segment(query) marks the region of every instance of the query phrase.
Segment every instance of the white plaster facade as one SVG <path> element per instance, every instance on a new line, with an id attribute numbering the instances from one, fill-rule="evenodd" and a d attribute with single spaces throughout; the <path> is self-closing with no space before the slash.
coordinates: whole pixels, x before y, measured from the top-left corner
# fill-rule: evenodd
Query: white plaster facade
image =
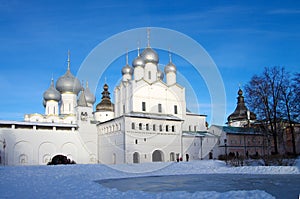
<path id="1" fill-rule="evenodd" d="M 1 164 L 12 165 L 29 165 L 46 164 L 54 156 L 58 154 L 66 155 L 77 163 L 87 164 L 96 163 L 110 164 L 150 162 L 161 161 L 175 161 L 181 157 L 185 160 L 186 154 L 190 154 L 188 159 L 193 160 L 208 158 L 208 154 L 217 142 L 216 137 L 207 132 L 206 116 L 188 112 L 186 108 L 185 88 L 176 82 L 176 67 L 171 61 L 165 67 L 164 73 L 158 69 L 158 54 L 149 46 L 133 61 L 132 68 L 127 64 L 122 69 L 122 80 L 114 90 L 114 105 L 110 100 L 108 86 L 104 85 L 102 101 L 93 109 L 95 98 L 88 89 L 88 84 L 84 90 L 78 81 L 70 72 L 70 59 L 68 59 L 68 69 L 65 75 L 58 79 L 55 90 L 53 80 L 49 88 L 44 94 L 45 114 L 25 114 L 24 122 L 0 121 L 0 150 Z M 166 83 L 163 79 L 166 74 Z"/>

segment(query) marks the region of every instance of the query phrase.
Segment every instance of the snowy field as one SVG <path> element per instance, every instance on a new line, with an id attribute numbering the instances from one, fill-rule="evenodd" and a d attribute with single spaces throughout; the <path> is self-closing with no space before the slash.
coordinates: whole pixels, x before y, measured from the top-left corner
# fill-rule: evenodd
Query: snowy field
<path id="1" fill-rule="evenodd" d="M 122 192 L 116 189 L 111 189 L 103 186 L 95 182 L 104 179 L 108 179 L 125 178 L 143 176 L 177 175 L 190 174 L 295 174 L 300 175 L 300 163 L 299 158 L 295 166 L 275 166 L 265 167 L 261 166 L 233 167 L 226 166 L 224 162 L 218 161 L 198 161 L 174 163 L 157 163 L 135 164 L 112 165 L 108 166 L 104 165 L 68 165 L 46 166 L 1 167 L 0 168 L 0 198 L 144 198 L 142 199 L 151 198 L 232 198 L 275 198 L 271 195 L 263 190 L 253 190 L 243 191 L 245 190 L 222 192 L 210 191 L 190 193 L 185 191 L 167 192 L 153 193 L 133 190 Z"/>

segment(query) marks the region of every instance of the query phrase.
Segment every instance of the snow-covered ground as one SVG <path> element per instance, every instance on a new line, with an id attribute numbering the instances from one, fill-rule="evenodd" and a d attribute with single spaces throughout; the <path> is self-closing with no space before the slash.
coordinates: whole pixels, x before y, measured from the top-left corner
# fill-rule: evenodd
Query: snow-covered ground
<path id="1" fill-rule="evenodd" d="M 295 166 L 274 166 L 266 167 L 262 166 L 232 167 L 226 166 L 224 162 L 218 161 L 199 161 L 172 163 L 156 163 L 134 164 L 112 165 L 108 166 L 104 165 L 68 165 L 46 166 L 1 167 L 0 168 L 0 198 L 145 198 L 232 198 L 275 198 L 263 190 L 239 191 L 231 191 L 220 193 L 213 191 L 207 192 L 198 192 L 192 193 L 180 191 L 174 192 L 151 193 L 147 192 L 130 190 L 132 191 L 123 192 L 105 187 L 95 182 L 104 179 L 124 178 L 141 176 L 195 174 L 216 174 L 220 173 L 225 174 L 294 174 L 300 174 L 300 160 L 298 159 Z"/>

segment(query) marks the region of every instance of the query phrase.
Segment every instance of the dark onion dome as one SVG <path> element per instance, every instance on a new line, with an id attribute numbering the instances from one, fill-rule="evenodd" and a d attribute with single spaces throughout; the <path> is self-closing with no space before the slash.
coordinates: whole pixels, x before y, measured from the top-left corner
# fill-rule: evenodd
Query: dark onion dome
<path id="1" fill-rule="evenodd" d="M 164 73 L 160 70 L 158 70 L 157 73 L 158 78 L 161 80 L 163 80 L 164 77 Z"/>
<path id="2" fill-rule="evenodd" d="M 96 106 L 96 111 L 114 111 L 114 105 L 110 100 L 110 92 L 108 90 L 108 86 L 106 83 L 103 87 L 102 98 L 101 102 Z"/>
<path id="3" fill-rule="evenodd" d="M 229 121 L 234 121 L 247 120 L 248 118 L 247 112 L 248 110 L 245 104 L 243 94 L 243 92 L 240 88 L 238 92 L 237 102 L 237 106 L 235 110 L 227 119 Z M 250 112 L 250 120 L 256 120 L 256 115 L 252 112 Z"/>
<path id="4" fill-rule="evenodd" d="M 88 86 L 88 82 L 86 82 L 86 88 L 84 92 L 87 103 L 94 104 L 96 100 L 96 99 L 95 95 L 91 92 Z"/>
<path id="5" fill-rule="evenodd" d="M 59 101 L 60 101 L 61 97 L 61 95 L 54 87 L 54 82 L 52 78 L 51 83 L 51 84 L 49 88 L 44 92 L 43 97 L 45 102 L 50 100 Z"/>
<path id="6" fill-rule="evenodd" d="M 62 93 L 66 93 L 69 92 L 73 93 L 77 95 L 81 90 L 82 87 L 80 81 L 75 77 L 74 77 L 70 71 L 69 67 L 67 71 L 67 72 L 57 80 L 56 85 L 56 89 Z"/>
<path id="7" fill-rule="evenodd" d="M 133 74 L 133 70 L 127 63 L 122 69 L 122 75 L 127 74 L 133 75 L 131 74 Z"/>
<path id="8" fill-rule="evenodd" d="M 159 58 L 158 55 L 152 48 L 148 47 L 146 48 L 145 48 L 141 55 L 142 58 L 144 59 L 145 63 L 149 63 L 150 62 L 156 64 L 159 62 Z"/>
<path id="9" fill-rule="evenodd" d="M 164 71 L 166 74 L 170 72 L 172 72 L 176 73 L 177 69 L 175 65 L 170 61 L 166 66 L 165 65 Z"/>

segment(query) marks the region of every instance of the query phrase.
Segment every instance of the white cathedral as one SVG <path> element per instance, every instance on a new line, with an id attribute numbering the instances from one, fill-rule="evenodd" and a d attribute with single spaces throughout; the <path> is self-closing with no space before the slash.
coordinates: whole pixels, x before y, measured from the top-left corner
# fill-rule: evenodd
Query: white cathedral
<path id="1" fill-rule="evenodd" d="M 26 114 L 23 122 L 0 120 L 0 161 L 2 165 L 45 165 L 56 155 L 64 155 L 80 164 L 119 164 L 126 163 L 163 162 L 176 161 L 180 158 L 194 160 L 207 158 L 213 154 L 218 141 L 218 137 L 208 132 L 206 124 L 206 115 L 202 115 L 188 111 L 186 104 L 185 88 L 178 84 L 176 75 L 177 69 L 171 58 L 164 68 L 164 72 L 158 69 L 159 57 L 156 51 L 151 48 L 148 40 L 148 46 L 133 60 L 131 67 L 128 63 L 128 53 L 126 64 L 121 70 L 122 78 L 119 84 L 114 90 L 114 105 L 110 98 L 109 88 L 107 84 L 103 85 L 102 100 L 94 107 L 96 98 L 89 88 L 87 83 L 84 89 L 79 80 L 71 73 L 70 64 L 70 56 L 68 56 L 68 64 L 66 73 L 55 82 L 52 78 L 49 89 L 43 93 L 45 114 Z"/>

